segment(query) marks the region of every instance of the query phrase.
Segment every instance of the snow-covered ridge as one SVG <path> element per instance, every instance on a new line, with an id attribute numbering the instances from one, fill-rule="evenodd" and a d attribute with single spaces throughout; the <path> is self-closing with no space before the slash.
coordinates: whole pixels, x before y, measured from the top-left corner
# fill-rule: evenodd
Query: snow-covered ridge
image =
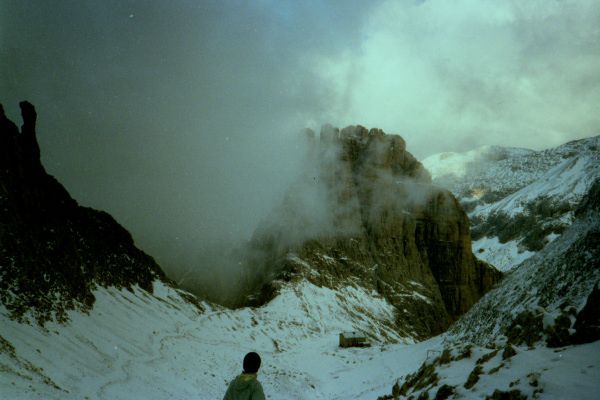
<path id="1" fill-rule="evenodd" d="M 433 179 L 445 176 L 453 176 L 461 178 L 466 176 L 472 168 L 483 163 L 496 161 L 497 162 L 505 159 L 528 155 L 536 151 L 523 148 L 506 147 L 486 145 L 481 147 L 461 153 L 455 152 L 445 152 L 432 155 L 422 160 L 422 163 L 431 174 Z"/>
<path id="2" fill-rule="evenodd" d="M 390 306 L 381 299 L 359 288 L 347 287 L 338 292 L 302 281 L 281 289 L 281 293 L 275 300 L 260 308 L 226 309 L 202 302 L 195 305 L 183 300 L 184 293 L 160 283 L 156 283 L 153 296 L 137 288 L 132 292 L 110 288 L 96 290 L 97 303 L 89 315 L 72 311 L 68 325 L 47 324 L 46 329 L 9 320 L 1 310 L 0 393 L 10 399 L 190 399 L 213 399 L 222 397 L 230 380 L 240 372 L 241 357 L 248 351 L 258 351 L 264 361 L 259 376 L 269 399 L 374 399 L 389 392 L 396 379 L 400 381 L 424 362 L 432 362 L 447 347 L 442 336 L 415 344 L 408 338 L 399 338 L 375 321 L 394 317 Z M 530 395 L 537 387 L 530 386 L 527 376 L 533 373 L 545 394 L 559 399 L 572 394 L 579 398 L 592 398 L 600 369 L 597 360 L 600 347 L 597 343 L 565 349 L 560 356 L 548 348 L 516 348 L 517 354 L 508 362 L 502 360 L 500 354 L 483 364 L 484 371 L 477 386 L 468 390 L 461 387 L 481 356 L 490 353 L 490 349 L 474 346 L 469 358 L 438 368 L 439 384 L 424 388 L 433 395 L 442 384 L 455 385 L 460 398 L 483 398 L 497 389 L 508 391 L 517 388 Z M 358 349 L 342 349 L 338 347 L 338 333 L 347 330 L 363 330 L 369 333 L 373 347 Z M 404 343 L 381 344 L 387 335 Z M 571 378 L 579 382 L 576 389 L 566 384 Z M 585 364 L 585 371 L 574 367 Z M 488 372 L 497 367 L 498 373 Z"/>
<path id="3" fill-rule="evenodd" d="M 461 198 L 478 188 L 490 188 L 497 192 L 525 187 L 543 175 L 551 168 L 569 158 L 587 156 L 598 160 L 600 149 L 600 135 L 588 138 L 569 142 L 555 148 L 538 151 L 520 148 L 495 146 L 485 146 L 462 153 L 443 153 L 432 155 L 424 159 L 422 163 L 431 174 L 434 181 L 448 187 L 454 193 Z"/>
<path id="4" fill-rule="evenodd" d="M 478 257 L 504 271 L 512 269 L 558 237 L 573 221 L 573 212 L 592 186 L 600 177 L 600 135 L 567 143 L 558 147 L 541 151 L 493 146 L 486 146 L 463 153 L 443 153 L 431 156 L 423 160 L 423 165 L 431 172 L 434 183 L 451 190 L 467 210 L 472 223 L 473 251 Z"/>
<path id="5" fill-rule="evenodd" d="M 455 341 L 466 341 L 484 345 L 494 342 L 507 328 L 519 313 L 528 310 L 533 310 L 552 319 L 570 307 L 578 311 L 582 309 L 589 295 L 600 280 L 600 270 L 598 262 L 600 258 L 600 249 L 598 245 L 600 218 L 596 211 L 580 218 L 550 245 L 525 261 L 512 271 L 507 276 L 498 286 L 487 294 L 449 330 Z"/>
<path id="6" fill-rule="evenodd" d="M 486 215 L 494 212 L 505 211 L 511 216 L 525 212 L 524 205 L 543 197 L 555 199 L 571 204 L 577 204 L 588 191 L 594 181 L 600 174 L 600 166 L 597 160 L 588 155 L 561 160 L 557 165 L 552 167 L 537 179 L 530 184 L 494 203 L 480 205 L 470 214 L 475 215 Z"/>

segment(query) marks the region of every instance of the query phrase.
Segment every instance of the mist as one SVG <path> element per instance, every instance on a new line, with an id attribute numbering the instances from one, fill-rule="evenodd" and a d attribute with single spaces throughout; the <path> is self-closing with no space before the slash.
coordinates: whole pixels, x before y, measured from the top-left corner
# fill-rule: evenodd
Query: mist
<path id="1" fill-rule="evenodd" d="M 378 126 L 389 132 L 400 133 L 406 140 L 412 152 L 420 158 L 443 151 L 465 151 L 485 144 L 541 149 L 559 145 L 571 139 L 593 136 L 600 130 L 600 116 L 596 105 L 600 97 L 600 4 L 596 1 L 495 1 L 461 0 L 453 2 L 430 0 L 417 2 L 388 1 L 378 6 L 364 19 L 362 40 L 358 48 L 319 58 L 315 69 L 335 87 L 336 123 L 341 126 L 358 122 L 367 126 Z"/>
<path id="2" fill-rule="evenodd" d="M 107 210 L 132 232 L 136 242 L 170 272 L 196 268 L 200 257 L 222 243 L 245 242 L 256 226 L 280 200 L 298 170 L 297 131 L 319 119 L 322 110 L 326 109 L 327 96 L 305 56 L 331 52 L 342 40 L 350 45 L 363 8 L 351 3 L 338 7 L 303 5 L 292 2 L 168 2 L 35 2 L 1 2 L 1 100 L 11 118 L 19 120 L 18 101 L 26 98 L 38 107 L 39 137 L 46 169 L 59 178 L 81 204 Z M 327 21 L 336 15 L 351 25 L 331 30 Z"/>
<path id="3" fill-rule="evenodd" d="M 338 126 L 361 124 L 401 135 L 418 158 L 442 151 L 460 151 L 486 144 L 542 148 L 598 133 L 600 122 L 596 108 L 600 101 L 600 3 L 591 0 L 518 2 L 464 1 L 380 1 L 306 2 L 284 1 L 190 1 L 156 2 L 111 1 L 3 1 L 0 5 L 0 100 L 11 119 L 19 121 L 18 101 L 28 99 L 38 110 L 38 137 L 46 170 L 57 177 L 81 204 L 108 211 L 131 232 L 137 244 L 156 259 L 172 278 L 181 281 L 194 274 L 209 283 L 220 279 L 226 286 L 228 266 L 240 262 L 232 249 L 243 248 L 256 228 L 283 203 L 291 184 L 311 174 L 305 144 L 297 133 L 303 127 L 317 128 L 326 121 Z M 302 211 L 320 217 L 324 209 L 320 191 L 297 193 Z"/>

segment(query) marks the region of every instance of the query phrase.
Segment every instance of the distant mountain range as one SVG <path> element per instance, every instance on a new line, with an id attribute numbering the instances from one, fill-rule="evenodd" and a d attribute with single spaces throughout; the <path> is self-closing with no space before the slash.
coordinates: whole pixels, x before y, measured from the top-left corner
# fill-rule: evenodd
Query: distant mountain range
<path id="1" fill-rule="evenodd" d="M 493 146 L 486 146 L 463 153 L 440 153 L 424 159 L 423 164 L 432 174 L 433 183 L 448 189 L 455 194 L 469 215 L 473 242 L 473 250 L 477 257 L 504 271 L 512 269 L 556 239 L 574 220 L 574 212 L 594 184 L 600 177 L 600 135 L 567 143 L 558 147 L 541 151 Z"/>

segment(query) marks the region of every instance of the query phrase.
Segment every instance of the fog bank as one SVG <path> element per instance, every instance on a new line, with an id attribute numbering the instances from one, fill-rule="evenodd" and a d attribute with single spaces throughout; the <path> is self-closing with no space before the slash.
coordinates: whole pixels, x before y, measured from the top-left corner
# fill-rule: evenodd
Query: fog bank
<path id="1" fill-rule="evenodd" d="M 4 1 L 0 3 L 0 98 L 10 118 L 18 120 L 18 101 L 27 99 L 38 107 L 39 140 L 46 169 L 60 180 L 81 204 L 108 211 L 133 234 L 137 244 L 153 256 L 173 276 L 179 277 L 192 270 L 205 277 L 220 269 L 218 259 L 225 250 L 243 246 L 259 223 L 281 202 L 289 185 L 303 173 L 303 145 L 296 140 L 297 130 L 329 122 L 337 126 L 360 124 L 403 135 L 409 150 L 419 158 L 441 151 L 460 151 L 486 144 L 542 148 L 598 133 L 600 118 L 595 108 L 600 101 L 600 3 L 591 0 L 507 2 L 426 0 L 315 2 L 277 1 L 78 1 L 38 1 Z M 318 216 L 318 197 L 302 200 L 314 205 Z"/>

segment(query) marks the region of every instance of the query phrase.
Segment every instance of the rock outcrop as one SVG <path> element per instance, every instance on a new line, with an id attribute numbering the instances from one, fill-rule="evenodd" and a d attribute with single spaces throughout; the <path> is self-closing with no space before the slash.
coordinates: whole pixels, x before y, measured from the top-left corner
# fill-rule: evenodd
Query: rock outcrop
<path id="1" fill-rule="evenodd" d="M 65 321 L 67 317 L 66 311 L 71 309 L 90 310 L 94 302 L 93 289 L 97 286 L 112 286 L 131 289 L 135 284 L 148 291 L 152 291 L 152 282 L 165 276 L 153 259 L 135 247 L 131 235 L 107 213 L 79 206 L 60 183 L 45 171 L 40 161 L 40 151 L 36 137 L 36 111 L 29 102 L 20 103 L 23 121 L 21 130 L 5 116 L 4 110 L 0 105 L 0 300 L 13 318 L 22 319 L 31 314 L 41 324 L 49 320 Z"/>
<path id="2" fill-rule="evenodd" d="M 361 126 L 352 126 L 339 130 L 330 126 L 324 126 L 317 141 L 313 132 L 308 135 L 310 146 L 308 165 L 313 166 L 290 191 L 283 204 L 256 232 L 251 243 L 253 253 L 261 256 L 249 263 L 248 283 L 256 290 L 242 304 L 260 305 L 274 297 L 281 282 L 304 278 L 319 285 L 333 288 L 350 285 L 363 286 L 386 298 L 397 309 L 398 329 L 408 336 L 423 338 L 442 332 L 459 316 L 464 313 L 501 278 L 501 273 L 475 258 L 472 253 L 468 218 L 452 193 L 432 185 L 430 175 L 406 149 L 405 141 L 398 135 L 387 135 L 379 129 L 368 130 Z"/>

